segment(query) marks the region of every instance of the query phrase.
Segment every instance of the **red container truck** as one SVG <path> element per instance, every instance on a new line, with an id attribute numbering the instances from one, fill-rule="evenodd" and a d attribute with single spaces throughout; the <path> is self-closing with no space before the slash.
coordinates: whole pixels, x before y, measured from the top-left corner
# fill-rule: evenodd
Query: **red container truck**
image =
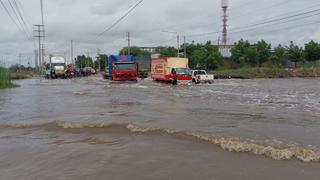
<path id="1" fill-rule="evenodd" d="M 152 59 L 151 66 L 151 76 L 153 80 L 160 81 L 169 82 L 173 84 L 183 83 L 188 83 L 192 81 L 192 77 L 189 70 L 188 63 L 188 59 L 184 58 L 159 58 L 155 59 Z"/>

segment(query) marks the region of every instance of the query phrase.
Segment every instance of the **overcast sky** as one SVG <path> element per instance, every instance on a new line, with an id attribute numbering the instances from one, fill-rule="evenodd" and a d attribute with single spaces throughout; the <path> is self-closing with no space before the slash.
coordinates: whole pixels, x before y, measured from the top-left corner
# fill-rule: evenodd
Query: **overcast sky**
<path id="1" fill-rule="evenodd" d="M 111 25 L 127 12 L 129 8 L 135 5 L 139 0 L 44 0 L 44 18 L 47 32 L 46 45 L 47 53 L 56 53 L 65 54 L 70 60 L 70 40 L 74 40 L 74 55 L 85 54 L 95 56 L 98 48 L 104 53 L 110 54 L 118 52 L 120 48 L 126 45 L 126 32 L 131 31 L 132 45 L 145 46 L 167 45 L 176 46 L 175 34 L 162 32 L 163 30 L 178 32 L 182 35 L 186 35 L 187 41 L 204 42 L 208 40 L 216 42 L 221 33 L 206 33 L 222 31 L 222 13 L 220 0 L 145 0 L 128 16 L 110 31 L 98 37 L 100 33 Z M 229 17 L 228 28 L 230 32 L 228 42 L 232 43 L 242 38 L 247 39 L 253 42 L 264 39 L 275 45 L 280 43 L 288 44 L 291 40 L 301 45 L 310 40 L 320 41 L 320 17 L 319 13 L 320 5 L 320 0 L 230 0 L 228 13 Z M 29 56 L 32 66 L 34 59 L 34 45 L 33 40 L 28 40 L 12 21 L 0 4 L 0 61 L 8 64 L 17 63 L 19 53 L 23 54 L 22 63 L 27 64 Z M 16 0 L 19 5 L 19 1 L 23 8 L 22 13 L 26 19 L 30 34 L 32 34 L 32 25 L 41 23 L 40 0 Z M 317 10 L 312 13 L 292 18 L 256 26 L 251 25 L 275 19 L 283 18 L 312 10 Z M 7 0 L 1 0 L 12 14 L 13 18 L 16 18 Z M 207 34 L 200 36 L 192 36 L 198 34 Z"/>

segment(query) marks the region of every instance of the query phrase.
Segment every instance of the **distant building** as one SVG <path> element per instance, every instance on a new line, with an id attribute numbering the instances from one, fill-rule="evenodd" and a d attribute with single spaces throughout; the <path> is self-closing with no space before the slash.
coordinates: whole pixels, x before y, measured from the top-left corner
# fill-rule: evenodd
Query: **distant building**
<path id="1" fill-rule="evenodd" d="M 220 45 L 219 47 L 219 51 L 222 55 L 224 58 L 230 58 L 232 54 L 231 53 L 231 49 L 235 46 L 233 45 Z"/>
<path id="2" fill-rule="evenodd" d="M 138 47 L 143 51 L 144 51 L 152 53 L 152 54 L 160 52 L 159 51 L 159 47 Z"/>

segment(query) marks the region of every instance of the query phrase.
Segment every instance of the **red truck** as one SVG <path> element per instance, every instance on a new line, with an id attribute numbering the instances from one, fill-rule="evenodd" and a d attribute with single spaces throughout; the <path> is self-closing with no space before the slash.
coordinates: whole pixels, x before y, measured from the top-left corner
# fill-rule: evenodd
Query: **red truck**
<path id="1" fill-rule="evenodd" d="M 160 81 L 169 82 L 173 84 L 184 83 L 188 83 L 192 81 L 192 77 L 189 70 L 188 63 L 188 59 L 184 58 L 159 58 L 155 59 L 152 59 L 151 66 L 151 76 L 153 80 Z"/>
<path id="2" fill-rule="evenodd" d="M 109 57 L 109 67 L 106 69 L 110 72 L 106 72 L 111 80 L 116 81 L 137 81 L 138 75 L 138 67 L 135 60 L 134 56 L 127 55 L 117 56 L 112 55 L 112 56 Z"/>

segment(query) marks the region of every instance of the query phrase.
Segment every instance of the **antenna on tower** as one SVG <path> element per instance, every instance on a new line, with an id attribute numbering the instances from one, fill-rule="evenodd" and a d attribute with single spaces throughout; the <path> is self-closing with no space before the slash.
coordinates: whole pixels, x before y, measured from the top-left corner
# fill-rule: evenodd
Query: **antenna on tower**
<path id="1" fill-rule="evenodd" d="M 228 34 L 227 29 L 227 24 L 228 20 L 227 11 L 229 4 L 229 0 L 222 0 L 222 5 L 221 3 L 222 7 L 221 5 L 223 12 L 223 24 L 222 39 L 222 43 L 223 45 L 227 45 L 227 38 Z"/>

